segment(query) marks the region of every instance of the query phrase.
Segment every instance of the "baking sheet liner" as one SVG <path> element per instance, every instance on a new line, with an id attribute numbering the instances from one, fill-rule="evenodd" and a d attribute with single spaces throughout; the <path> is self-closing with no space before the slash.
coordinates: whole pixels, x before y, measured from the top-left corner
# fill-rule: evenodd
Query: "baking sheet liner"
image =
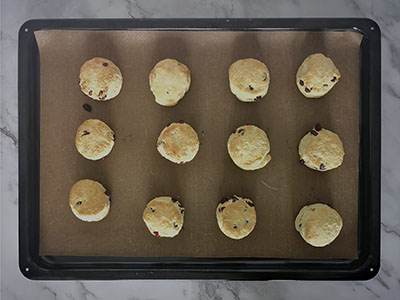
<path id="1" fill-rule="evenodd" d="M 357 258 L 358 155 L 359 143 L 359 49 L 362 36 L 353 32 L 233 31 L 105 31 L 45 30 L 34 32 L 39 46 L 41 75 L 40 202 L 40 255 L 59 255 L 157 257 L 164 256 L 207 257 L 344 258 Z M 324 173 L 311 170 L 299 163 L 297 148 L 300 139 L 317 122 L 337 133 L 342 139 L 346 153 L 343 165 L 338 169 Z M 344 226 L 340 235 L 332 244 L 324 248 L 314 248 L 304 242 L 294 227 L 294 220 L 301 207 L 316 202 L 326 203 L 337 209 L 343 218 Z M 244 171 L 234 165 L 227 152 L 226 143 L 230 133 L 242 124 L 254 124 L 264 129 L 270 138 L 272 160 L 265 168 L 255 171 Z M 163 107 L 155 103 L 148 81 L 149 72 L 158 61 L 165 58 L 174 58 L 186 64 L 191 70 L 192 83 L 189 91 L 176 107 Z M 118 97 L 102 103 L 90 99 L 81 92 L 78 84 L 80 66 L 87 60 L 96 56 L 109 58 L 118 65 L 124 77 L 123 89 Z M 263 61 L 269 68 L 271 79 L 268 95 L 257 103 L 240 103 L 230 91 L 228 81 L 228 68 L 236 59 L 252 57 Z M 307 56 L 320 51 L 332 58 L 342 75 L 341 81 L 322 99 L 305 99 L 295 85 L 295 75 L 298 67 Z M 68 204 L 70 187 L 78 180 L 85 178 L 97 180 L 111 191 L 112 203 L 110 214 L 103 221 L 95 223 L 82 222 L 73 215 Z M 149 233 L 142 219 L 142 212 L 147 202 L 159 194 L 179 197 L 186 210 L 184 228 L 178 236 L 172 239 L 157 239 Z M 227 238 L 219 230 L 215 215 L 215 208 L 222 197 L 231 194 L 247 196 L 256 203 L 257 223 L 254 231 L 247 237 L 238 241 Z M 168 122 L 183 120 L 193 126 L 201 140 L 200 151 L 193 161 L 184 165 L 176 165 L 161 157 L 154 147 L 158 136 Z M 85 119 L 98 118 L 110 125 L 116 133 L 116 143 L 110 155 L 101 161 L 88 161 L 76 151 L 74 141 L 77 128 Z M 85 111 L 81 106 L 87 102 L 93 107 L 92 112 Z"/>

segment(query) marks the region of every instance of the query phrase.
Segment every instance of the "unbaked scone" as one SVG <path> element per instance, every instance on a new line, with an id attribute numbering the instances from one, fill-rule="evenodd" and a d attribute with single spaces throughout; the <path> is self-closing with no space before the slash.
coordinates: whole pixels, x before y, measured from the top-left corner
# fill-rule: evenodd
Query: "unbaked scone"
<path id="1" fill-rule="evenodd" d="M 256 212 L 254 204 L 250 199 L 241 197 L 236 195 L 228 197 L 224 197 L 217 207 L 216 212 L 216 216 L 218 224 L 220 229 L 227 237 L 238 240 L 243 238 L 247 236 L 252 232 L 255 227 L 256 223 Z"/>
<path id="2" fill-rule="evenodd" d="M 173 237 L 177 235 L 183 227 L 184 219 L 184 209 L 180 202 L 176 199 L 169 196 L 161 196 L 155 198 L 148 203 L 143 213 L 143 220 L 151 234 L 157 237 Z"/>
<path id="3" fill-rule="evenodd" d="M 176 123 L 172 123 L 168 125 L 162 131 L 157 141 L 157 149 L 160 154 L 165 158 L 170 161 L 179 164 L 183 164 L 192 160 L 193 160 L 199 150 L 199 139 L 197 133 L 189 124 L 182 122 Z"/>
<path id="4" fill-rule="evenodd" d="M 229 137 L 227 145 L 229 155 L 235 164 L 242 169 L 247 170 L 256 170 L 262 168 L 268 164 L 271 160 L 270 149 L 270 143 L 267 134 L 261 129 L 253 125 L 245 125 L 237 128 Z"/>
<path id="5" fill-rule="evenodd" d="M 81 155 L 90 160 L 98 160 L 108 155 L 111 151 L 114 145 L 115 138 L 114 131 L 104 122 L 97 119 L 88 119 L 81 124 L 78 129 L 76 135 L 75 143 L 78 151 Z"/>
<path id="6" fill-rule="evenodd" d="M 264 63 L 258 60 L 251 58 L 237 60 L 231 65 L 229 69 L 229 80 L 231 92 L 241 101 L 246 102 L 253 102 L 258 101 L 266 95 L 268 91 L 270 80 L 269 70 Z"/>
<path id="7" fill-rule="evenodd" d="M 111 61 L 108 59 L 99 57 L 95 57 L 87 61 L 81 66 L 80 73 L 80 80 L 79 84 L 83 93 L 91 98 L 95 100 L 104 101 L 109 100 L 115 97 L 119 94 L 122 87 L 123 79 L 120 69 Z"/>
<path id="8" fill-rule="evenodd" d="M 83 221 L 92 222 L 99 221 L 103 219 L 108 215 L 110 208 L 110 193 L 105 189 L 103 185 L 98 182 L 87 179 L 83 179 L 85 180 L 80 180 L 74 184 L 70 191 L 69 202 L 70 207 L 74 215 L 78 218 Z"/>
<path id="9" fill-rule="evenodd" d="M 297 72 L 296 77 L 296 83 L 298 88 L 303 95 L 308 98 L 319 98 L 323 96 L 328 93 L 339 80 L 341 76 L 339 71 L 331 59 L 327 57 L 320 53 L 316 53 L 311 55 L 306 58 L 300 66 Z"/>
<path id="10" fill-rule="evenodd" d="M 342 142 L 338 135 L 326 129 L 322 128 L 320 124 L 316 124 L 312 130 L 301 139 L 298 149 L 301 163 L 312 169 L 320 171 L 327 171 L 338 167 L 342 164 L 344 156 L 344 150 Z"/>
<path id="11" fill-rule="evenodd" d="M 309 244 L 315 247 L 323 247 L 328 245 L 336 239 L 342 228 L 343 222 L 341 217 L 337 211 L 325 204 L 317 203 L 303 207 L 299 212 L 295 220 L 295 227 L 305 241 Z"/>
<path id="12" fill-rule="evenodd" d="M 174 59 L 164 59 L 156 64 L 150 73 L 149 78 L 150 88 L 155 97 L 155 101 L 162 106 L 175 106 L 184 96 L 184 95 L 189 89 L 191 81 L 190 72 L 188 67 Z"/>

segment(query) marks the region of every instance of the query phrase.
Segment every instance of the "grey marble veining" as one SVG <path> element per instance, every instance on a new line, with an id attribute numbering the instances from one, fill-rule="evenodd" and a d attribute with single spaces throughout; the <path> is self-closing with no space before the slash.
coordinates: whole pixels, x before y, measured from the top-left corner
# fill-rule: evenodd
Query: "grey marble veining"
<path id="1" fill-rule="evenodd" d="M 334 1 L 306 0 L 289 0 L 275 1 L 253 0 L 112 0 L 1 0 L 1 123 L 0 127 L 1 149 L 1 299 L 57 299 L 61 300 L 96 299 L 129 299 L 133 300 L 156 299 L 304 299 L 400 299 L 400 202 L 397 197 L 400 193 L 400 161 L 396 156 L 400 149 L 400 137 L 398 133 L 400 126 L 400 24 L 400 0 L 379 1 L 367 0 Z M 17 153 L 18 149 L 17 118 L 17 31 L 25 20 L 36 18 L 74 18 L 185 17 L 317 17 L 319 16 L 344 17 L 350 16 L 367 17 L 377 20 L 382 32 L 382 215 L 382 253 L 381 270 L 374 279 L 366 282 L 312 282 L 290 281 L 255 282 L 199 281 L 71 281 L 63 282 L 30 281 L 24 278 L 18 270 L 17 229 L 17 198 L 18 188 Z"/>

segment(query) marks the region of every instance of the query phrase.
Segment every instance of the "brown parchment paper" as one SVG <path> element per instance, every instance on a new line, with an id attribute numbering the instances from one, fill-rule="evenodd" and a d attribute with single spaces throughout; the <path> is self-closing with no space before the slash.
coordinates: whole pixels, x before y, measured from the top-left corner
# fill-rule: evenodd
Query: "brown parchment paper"
<path id="1" fill-rule="evenodd" d="M 156 256 L 219 257 L 357 258 L 357 229 L 359 117 L 359 47 L 362 36 L 349 32 L 244 32 L 92 31 L 40 31 L 35 33 L 40 51 L 41 84 L 40 255 L 57 255 Z M 300 139 L 317 122 L 337 133 L 342 139 L 346 153 L 343 165 L 338 169 L 324 173 L 311 170 L 299 163 L 297 148 Z M 238 126 L 249 123 L 258 125 L 266 131 L 270 139 L 272 160 L 265 168 L 257 171 L 243 171 L 234 165 L 227 152 L 226 143 L 229 135 Z M 322 202 L 333 206 L 342 216 L 344 224 L 341 234 L 332 244 L 324 248 L 313 248 L 304 242 L 294 227 L 294 220 L 301 207 L 316 202 Z M 189 91 L 176 107 L 164 107 L 156 104 L 149 88 L 148 75 L 154 65 L 163 58 L 176 58 L 191 69 L 192 83 Z M 80 66 L 87 60 L 96 56 L 109 58 L 120 67 L 124 80 L 122 91 L 118 97 L 102 103 L 91 100 L 81 92 L 78 84 Z M 236 59 L 252 57 L 263 61 L 269 68 L 271 79 L 268 95 L 258 103 L 240 103 L 230 91 L 228 81 L 228 68 Z M 340 82 L 322 99 L 305 99 L 295 85 L 295 73 L 306 56 L 320 51 L 331 57 L 342 74 Z M 256 204 L 257 222 L 254 232 L 240 241 L 230 240 L 221 233 L 216 222 L 215 209 L 221 197 L 236 194 L 250 197 Z M 70 187 L 78 180 L 85 178 L 97 180 L 111 191 L 112 203 L 110 214 L 103 221 L 95 223 L 82 222 L 73 215 L 68 204 Z M 178 196 L 186 209 L 184 228 L 178 236 L 172 239 L 157 239 L 149 233 L 142 219 L 142 212 L 147 202 L 157 195 Z M 193 161 L 182 166 L 174 164 L 161 157 L 156 150 L 155 145 L 159 133 L 169 122 L 183 120 L 191 124 L 198 133 L 201 141 L 200 151 Z M 116 144 L 110 155 L 101 161 L 88 161 L 76 151 L 74 141 L 77 128 L 85 119 L 98 118 L 110 125 L 116 131 Z M 93 109 L 90 113 L 81 108 L 84 103 L 89 103 Z"/>

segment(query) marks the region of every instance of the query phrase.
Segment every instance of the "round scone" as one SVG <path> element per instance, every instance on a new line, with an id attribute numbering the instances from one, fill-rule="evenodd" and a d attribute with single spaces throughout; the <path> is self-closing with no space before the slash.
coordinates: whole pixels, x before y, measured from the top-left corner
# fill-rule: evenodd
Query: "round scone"
<path id="1" fill-rule="evenodd" d="M 81 155 L 90 160 L 98 160 L 108 155 L 111 151 L 114 145 L 115 138 L 114 131 L 105 123 L 97 119 L 88 119 L 81 124 L 78 129 L 76 135 L 75 143 L 78 151 Z"/>
<path id="2" fill-rule="evenodd" d="M 258 60 L 251 58 L 237 60 L 231 65 L 229 69 L 229 79 L 231 92 L 241 101 L 246 102 L 253 102 L 261 100 L 267 93 L 269 87 L 270 79 L 269 71 L 265 64 Z"/>
<path id="3" fill-rule="evenodd" d="M 180 202 L 174 198 L 167 196 L 161 196 L 155 198 L 148 203 L 143 213 L 143 219 L 147 227 L 151 234 L 159 238 L 164 237 L 173 237 L 177 235 L 183 227 L 184 219 L 184 209 Z"/>
<path id="4" fill-rule="evenodd" d="M 85 180 L 80 180 L 74 184 L 70 192 L 69 200 L 69 204 L 74 215 L 78 218 L 83 221 L 92 222 L 99 221 L 103 219 L 108 215 L 110 208 L 110 193 L 105 189 L 103 185 L 98 182 L 87 179 L 83 179 Z"/>
<path id="5" fill-rule="evenodd" d="M 155 101 L 162 106 L 174 106 L 182 99 L 184 95 L 189 89 L 191 81 L 190 72 L 188 67 L 174 59 L 164 59 L 156 64 L 150 73 L 149 78 L 150 88 L 155 97 Z"/>
<path id="6" fill-rule="evenodd" d="M 105 58 L 96 57 L 87 61 L 81 66 L 80 73 L 80 80 L 79 84 L 83 93 L 91 98 L 95 100 L 104 101 L 109 100 L 117 96 L 122 88 L 123 78 L 120 69 L 111 61 Z"/>
<path id="7" fill-rule="evenodd" d="M 232 195 L 234 196 L 224 197 L 217 207 L 216 212 L 216 216 L 218 224 L 220 229 L 227 237 L 238 240 L 243 238 L 247 236 L 252 232 L 255 227 L 256 223 L 256 212 L 254 204 L 251 200 L 247 198 L 243 198 L 236 195 Z"/>
<path id="8" fill-rule="evenodd" d="M 299 212 L 295 220 L 295 228 L 306 242 L 315 247 L 323 247 L 333 242 L 337 237 L 342 229 L 343 223 L 342 219 L 338 212 L 325 204 L 316 203 L 311 205 L 303 207 Z"/>
<path id="9" fill-rule="evenodd" d="M 338 135 L 326 129 L 322 128 L 320 124 L 316 124 L 312 130 L 301 139 L 298 149 L 301 163 L 314 170 L 323 171 L 331 170 L 338 167 L 342 164 L 344 156 L 344 150 L 342 142 Z"/>
<path id="10" fill-rule="evenodd" d="M 340 72 L 336 67 L 331 59 L 327 57 L 320 53 L 316 53 L 311 55 L 306 58 L 300 66 L 297 72 L 296 77 L 296 83 L 298 88 L 303 95 L 308 98 L 319 98 L 323 96 L 328 93 L 339 80 L 341 76 Z"/>
<path id="11" fill-rule="evenodd" d="M 256 170 L 262 168 L 268 164 L 271 160 L 270 149 L 270 143 L 267 134 L 261 129 L 253 125 L 245 125 L 237 128 L 229 137 L 227 145 L 229 155 L 235 164 L 242 169 L 247 170 Z"/>
<path id="12" fill-rule="evenodd" d="M 190 161 L 194 159 L 199 149 L 199 139 L 197 134 L 195 130 L 188 124 L 183 122 L 177 123 L 172 123 L 168 125 L 162 131 L 157 141 L 157 149 L 161 156 L 174 163 L 183 164 Z"/>

